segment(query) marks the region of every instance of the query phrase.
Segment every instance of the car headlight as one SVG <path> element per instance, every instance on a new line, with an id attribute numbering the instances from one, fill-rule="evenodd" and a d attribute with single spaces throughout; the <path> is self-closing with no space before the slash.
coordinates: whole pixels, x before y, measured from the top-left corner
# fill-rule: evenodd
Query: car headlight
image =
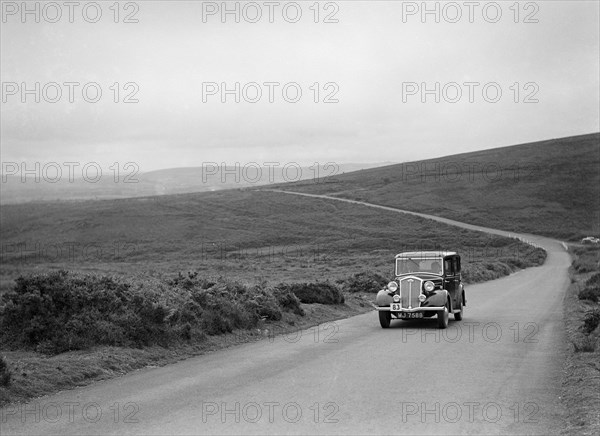
<path id="1" fill-rule="evenodd" d="M 428 292 L 434 291 L 435 287 L 434 283 L 430 281 L 426 281 L 424 284 L 424 290 Z"/>
<path id="2" fill-rule="evenodd" d="M 427 297 L 423 294 L 420 294 L 418 298 L 421 303 L 425 301 Z"/>
<path id="3" fill-rule="evenodd" d="M 400 302 L 400 296 L 396 294 L 393 297 L 393 301 L 396 303 Z"/>
<path id="4" fill-rule="evenodd" d="M 398 288 L 398 284 L 394 281 L 390 281 L 387 286 L 388 290 L 392 292 L 396 292 Z"/>

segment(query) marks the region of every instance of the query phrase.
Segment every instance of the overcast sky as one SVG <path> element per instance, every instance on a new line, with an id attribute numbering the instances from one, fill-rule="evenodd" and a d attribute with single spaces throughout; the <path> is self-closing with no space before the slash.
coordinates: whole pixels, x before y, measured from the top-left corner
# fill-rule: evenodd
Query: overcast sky
<path id="1" fill-rule="evenodd" d="M 2 2 L 1 58 L 2 90 L 1 161 L 30 162 L 137 162 L 141 171 L 183 166 L 197 166 L 205 162 L 300 162 L 398 162 L 599 131 L 599 3 L 595 1 L 571 1 L 505 2 L 478 2 L 473 11 L 463 3 L 427 2 L 428 7 L 441 10 L 438 24 L 434 14 L 421 16 L 421 2 L 363 1 L 322 2 L 317 9 L 311 2 L 298 2 L 302 15 L 296 22 L 298 8 L 283 1 L 274 7 L 271 24 L 269 4 L 239 2 L 240 23 L 233 14 L 221 16 L 221 3 L 164 1 L 122 3 L 117 18 L 111 2 L 101 2 L 102 16 L 93 24 L 97 11 L 82 2 L 73 12 L 71 24 L 67 6 L 28 3 L 30 9 L 40 8 L 39 24 L 33 13 L 22 16 L 20 2 Z M 221 95 L 222 82 L 232 91 L 240 83 L 239 104 L 234 93 Z M 94 100 L 98 86 L 103 92 L 96 103 L 85 101 L 82 86 L 90 82 L 85 98 Z M 422 96 L 423 85 L 435 92 Z M 259 83 L 262 96 L 258 100 L 257 87 L 250 82 Z M 127 96 L 138 103 L 123 103 Z M 34 92 L 23 93 L 23 84 Z M 69 87 L 75 91 L 69 102 Z"/>

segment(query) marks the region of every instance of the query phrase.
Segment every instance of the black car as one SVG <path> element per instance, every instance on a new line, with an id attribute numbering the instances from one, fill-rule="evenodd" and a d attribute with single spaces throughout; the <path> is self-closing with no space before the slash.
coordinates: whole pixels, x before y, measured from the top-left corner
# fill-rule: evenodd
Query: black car
<path id="1" fill-rule="evenodd" d="M 445 329 L 448 325 L 449 314 L 452 313 L 456 321 L 462 320 L 464 308 L 466 304 L 465 291 L 461 278 L 461 258 L 456 252 L 446 251 L 402 252 L 395 257 L 395 280 L 388 283 L 386 287 L 378 292 L 376 299 L 376 308 L 379 312 L 379 319 L 382 328 L 389 328 L 392 317 L 400 319 L 412 319 L 429 318 L 437 314 L 438 328 Z"/>

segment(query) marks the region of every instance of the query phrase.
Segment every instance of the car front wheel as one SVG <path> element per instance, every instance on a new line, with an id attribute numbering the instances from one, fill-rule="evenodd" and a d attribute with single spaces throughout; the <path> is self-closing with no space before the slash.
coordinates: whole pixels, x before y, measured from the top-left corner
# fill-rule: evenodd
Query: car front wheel
<path id="1" fill-rule="evenodd" d="M 379 311 L 379 317 L 380 323 L 382 328 L 389 328 L 391 320 L 391 312 L 387 311 Z"/>
<path id="2" fill-rule="evenodd" d="M 443 310 L 438 311 L 437 314 L 438 328 L 441 329 L 446 329 L 448 325 L 449 316 L 449 312 L 448 305 L 447 302 Z"/>

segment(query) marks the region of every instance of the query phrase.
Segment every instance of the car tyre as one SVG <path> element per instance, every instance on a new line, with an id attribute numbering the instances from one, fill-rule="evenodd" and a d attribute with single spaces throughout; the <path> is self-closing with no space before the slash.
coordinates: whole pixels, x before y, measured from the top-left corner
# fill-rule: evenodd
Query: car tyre
<path id="1" fill-rule="evenodd" d="M 449 313 L 448 304 L 446 303 L 443 310 L 441 310 L 437 312 L 437 316 L 438 328 L 441 329 L 446 329 L 448 325 L 449 317 Z"/>
<path id="2" fill-rule="evenodd" d="M 391 320 L 391 312 L 389 311 L 379 311 L 379 320 L 382 328 L 389 328 Z"/>
<path id="3" fill-rule="evenodd" d="M 461 297 L 459 299 L 459 308 L 458 306 L 459 312 L 454 313 L 454 319 L 457 321 L 461 321 L 463 318 L 463 310 L 464 312 L 463 305 L 463 295 L 461 295 Z"/>

